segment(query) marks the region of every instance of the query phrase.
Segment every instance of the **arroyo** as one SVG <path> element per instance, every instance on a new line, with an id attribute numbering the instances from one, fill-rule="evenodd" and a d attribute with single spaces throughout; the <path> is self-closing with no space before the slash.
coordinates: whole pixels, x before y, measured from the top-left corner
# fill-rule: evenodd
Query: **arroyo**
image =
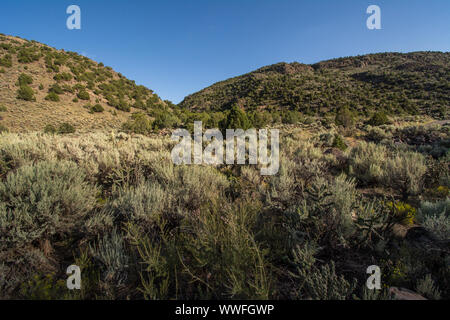
<path id="1" fill-rule="evenodd" d="M 245 131 L 242 129 L 226 129 L 226 146 L 224 151 L 223 135 L 219 129 L 207 129 L 203 135 L 202 121 L 196 121 L 194 124 L 194 134 L 192 139 L 188 130 L 184 129 L 177 129 L 172 134 L 172 140 L 179 142 L 171 151 L 172 161 L 176 164 L 192 164 L 192 159 L 194 164 L 202 164 L 219 165 L 224 163 L 224 155 L 226 164 L 235 164 L 235 159 L 237 159 L 237 164 L 246 164 L 246 142 L 248 139 L 248 164 L 261 164 L 260 175 L 274 175 L 278 173 L 279 167 L 279 131 L 276 129 L 270 129 L 270 149 L 268 149 L 268 129 L 249 129 Z M 209 143 L 203 151 L 203 141 Z"/>

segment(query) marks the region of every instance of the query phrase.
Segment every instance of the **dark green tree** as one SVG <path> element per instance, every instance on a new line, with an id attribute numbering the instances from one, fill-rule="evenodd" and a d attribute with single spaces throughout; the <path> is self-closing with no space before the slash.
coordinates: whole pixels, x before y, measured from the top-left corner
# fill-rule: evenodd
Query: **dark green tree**
<path id="1" fill-rule="evenodd" d="M 252 127 L 252 124 L 244 110 L 235 105 L 231 108 L 231 109 L 228 114 L 221 122 L 220 126 L 221 130 L 230 129 L 241 129 L 246 130 Z"/>

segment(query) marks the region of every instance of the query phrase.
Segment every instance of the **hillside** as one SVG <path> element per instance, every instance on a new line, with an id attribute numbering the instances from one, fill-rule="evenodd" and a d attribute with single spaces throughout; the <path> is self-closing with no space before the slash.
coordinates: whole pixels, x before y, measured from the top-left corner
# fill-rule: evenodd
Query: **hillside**
<path id="1" fill-rule="evenodd" d="M 180 107 L 198 111 L 221 111 L 229 109 L 234 104 L 249 110 L 262 109 L 290 109 L 313 115 L 323 115 L 343 107 L 347 107 L 363 115 L 368 115 L 374 110 L 384 110 L 389 113 L 427 114 L 437 118 L 446 118 L 450 103 L 450 53 L 432 52 L 416 52 L 407 54 L 395 53 L 385 53 L 343 58 L 308 65 L 297 63 L 281 63 L 261 68 L 253 72 L 217 83 L 187 97 L 180 103 Z"/>
<path id="2" fill-rule="evenodd" d="M 265 67 L 246 75 L 224 81 L 186 98 L 178 107 L 101 64 L 72 52 L 58 51 L 42 44 L 0 35 L 0 300 L 202 300 L 370 300 L 411 299 L 450 300 L 450 121 L 399 114 L 422 112 L 441 119 L 449 109 L 449 53 L 382 54 L 333 60 L 311 65 L 283 63 Z M 208 165 L 204 155 L 202 165 L 175 165 L 173 157 L 175 143 L 167 132 L 183 126 L 192 132 L 194 120 L 202 120 L 203 128 L 270 128 L 270 147 L 265 148 L 278 171 L 272 175 L 262 175 L 262 140 L 258 139 L 259 162 L 251 165 L 251 138 L 245 163 Z M 228 142 L 216 138 L 210 143 L 203 139 L 204 154 L 213 145 L 216 158 L 228 160 Z M 381 290 L 368 290 L 368 268 L 377 266 L 381 272 Z M 68 290 L 68 266 L 80 267 L 80 290 Z M 360 118 L 345 108 L 331 119 L 340 106 L 360 111 Z M 104 131 L 120 127 L 124 132 L 113 134 Z M 239 142 L 230 153 L 240 155 Z M 60 134 L 47 130 L 51 124 Z M 382 108 L 391 113 L 375 112 Z"/>
<path id="3" fill-rule="evenodd" d="M 141 110 L 147 111 L 165 108 L 166 104 L 151 90 L 136 84 L 111 68 L 76 53 L 55 49 L 40 43 L 6 35 L 0 35 L 0 125 L 12 132 L 41 131 L 49 124 L 56 128 L 62 123 L 66 122 L 74 126 L 77 131 L 85 131 L 118 128 L 130 117 L 131 113 Z"/>

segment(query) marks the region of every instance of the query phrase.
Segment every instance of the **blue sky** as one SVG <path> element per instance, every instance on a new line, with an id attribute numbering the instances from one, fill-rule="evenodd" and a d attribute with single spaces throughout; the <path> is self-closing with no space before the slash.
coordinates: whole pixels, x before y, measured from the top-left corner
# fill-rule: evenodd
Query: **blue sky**
<path id="1" fill-rule="evenodd" d="M 444 0 L 273 0 L 87 0 L 2 0 L 0 7 L 0 32 L 38 41 L 60 49 L 78 52 L 113 68 L 127 77 L 154 90 L 163 98 L 178 103 L 187 95 L 219 81 L 251 71 L 265 65 L 281 62 L 293 62 L 312 63 L 332 58 L 370 53 L 391 51 L 404 52 L 424 50 L 450 51 L 450 0 Z M 66 25 L 66 9 L 71 3 L 81 7 L 82 30 L 67 30 Z M 373 3 L 381 8 L 382 30 L 368 30 L 366 26 L 366 9 Z"/>

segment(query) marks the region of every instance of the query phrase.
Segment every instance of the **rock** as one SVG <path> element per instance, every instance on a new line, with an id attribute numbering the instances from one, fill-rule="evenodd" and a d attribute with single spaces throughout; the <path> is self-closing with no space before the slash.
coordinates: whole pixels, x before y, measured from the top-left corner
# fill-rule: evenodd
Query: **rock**
<path id="1" fill-rule="evenodd" d="M 428 300 L 419 294 L 410 290 L 404 288 L 392 287 L 388 290 L 393 296 L 395 300 Z"/>

